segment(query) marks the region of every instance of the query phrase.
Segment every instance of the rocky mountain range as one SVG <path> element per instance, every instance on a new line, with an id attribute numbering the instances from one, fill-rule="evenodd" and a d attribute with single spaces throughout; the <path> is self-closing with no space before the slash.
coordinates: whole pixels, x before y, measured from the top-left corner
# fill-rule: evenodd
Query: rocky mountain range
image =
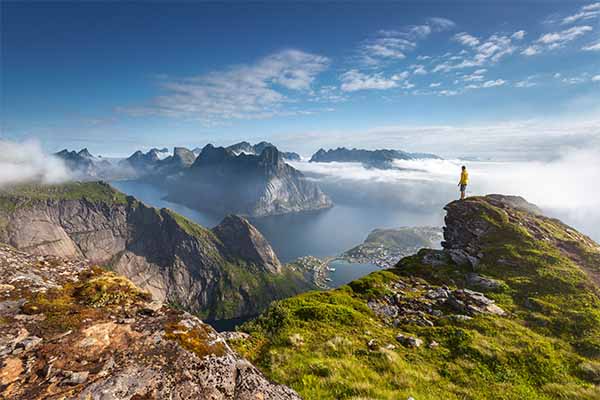
<path id="1" fill-rule="evenodd" d="M 281 265 L 273 250 L 260 233 L 245 219 L 235 216 L 226 217 L 221 224 L 210 231 L 167 209 L 155 209 L 117 191 L 107 184 L 99 182 L 88 182 L 51 186 L 26 185 L 0 190 L 0 241 L 35 255 L 48 255 L 87 260 L 104 265 L 129 278 L 137 285 L 159 300 L 171 303 L 209 319 L 224 319 L 255 315 L 273 301 L 314 287 L 300 273 Z"/>
<path id="2" fill-rule="evenodd" d="M 332 207 L 332 202 L 320 189 L 317 184 L 309 180 L 299 171 L 285 163 L 284 157 L 275 147 L 266 146 L 260 155 L 241 154 L 236 155 L 231 149 L 207 145 L 194 162 L 181 176 L 168 182 L 168 199 L 194 208 L 222 213 L 234 213 L 256 217 L 322 209 Z"/>
<path id="3" fill-rule="evenodd" d="M 0 243 L 0 397 L 8 400 L 75 399 L 88 400 L 92 399 L 133 400 L 150 399 L 299 400 L 297 393 L 287 387 L 270 382 L 259 370 L 232 350 L 225 338 L 195 316 L 160 303 L 125 278 L 93 265 L 90 261 L 50 256 L 32 255 Z"/>
<path id="4" fill-rule="evenodd" d="M 240 330 L 248 335 L 233 342 L 235 348 L 262 369 L 268 377 L 293 388 L 305 399 L 367 398 L 372 399 L 554 399 L 592 400 L 600 397 L 600 245 L 560 221 L 543 216 L 538 208 L 519 197 L 490 195 L 450 203 L 446 207 L 443 250 L 423 249 L 416 254 L 402 259 L 391 269 L 375 272 L 335 290 L 306 293 L 277 302 L 258 318 L 243 325 Z"/>
<path id="5" fill-rule="evenodd" d="M 69 151 L 68 149 L 64 149 L 54 154 L 57 157 L 61 159 L 72 174 L 76 179 L 87 180 L 104 179 L 123 176 L 123 173 L 119 171 L 111 162 L 103 158 L 94 156 L 85 148 L 79 151 Z"/>
<path id="6" fill-rule="evenodd" d="M 259 155 L 268 147 L 275 147 L 274 145 L 268 142 L 263 141 L 254 145 L 253 145 L 248 142 L 244 141 L 227 147 L 227 149 L 232 151 L 234 154 L 238 155 L 243 153 L 249 155 Z M 300 161 L 301 159 L 300 154 L 293 152 L 280 152 L 283 158 L 288 161 Z"/>
<path id="7" fill-rule="evenodd" d="M 366 167 L 371 168 L 388 169 L 395 168 L 393 162 L 397 160 L 426 159 L 439 159 L 441 158 L 433 154 L 421 153 L 412 153 L 396 150 L 383 149 L 379 150 L 349 149 L 341 147 L 339 148 L 326 150 L 321 148 L 311 157 L 310 162 L 354 162 L 361 163 Z"/>

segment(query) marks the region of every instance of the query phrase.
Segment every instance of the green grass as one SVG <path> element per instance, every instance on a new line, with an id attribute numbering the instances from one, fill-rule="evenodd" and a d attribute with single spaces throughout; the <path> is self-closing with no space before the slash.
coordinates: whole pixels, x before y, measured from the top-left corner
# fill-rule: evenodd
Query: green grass
<path id="1" fill-rule="evenodd" d="M 58 185 L 47 185 L 29 184 L 17 185 L 6 188 L 0 190 L 0 210 L 7 212 L 12 212 L 25 201 L 30 200 L 74 200 L 85 199 L 91 202 L 97 203 L 116 204 L 127 204 L 127 196 L 113 188 L 108 184 L 104 182 L 72 182 Z"/>
<path id="2" fill-rule="evenodd" d="M 465 321 L 438 318 L 433 328 L 404 323 L 396 328 L 386 324 L 370 311 L 366 303 L 387 293 L 391 282 L 420 278 L 432 285 L 467 286 L 465 275 L 470 269 L 447 260 L 442 265 L 432 266 L 422 262 L 429 249 L 402 260 L 396 268 L 373 273 L 344 287 L 326 292 L 311 292 L 277 302 L 258 318 L 244 325 L 241 329 L 253 335 L 251 340 L 234 344 L 240 352 L 258 365 L 270 378 L 293 387 L 306 399 L 405 399 L 410 396 L 419 399 L 600 399 L 600 361 L 600 303 L 597 287 L 591 284 L 587 271 L 597 268 L 597 253 L 592 242 L 577 238 L 576 255 L 559 250 L 566 240 L 574 240 L 567 227 L 556 221 L 516 211 L 510 215 L 482 199 L 472 199 L 475 203 L 471 217 L 486 220 L 493 228 L 481 243 L 484 255 L 477 272 L 502 282 L 501 288 L 485 294 L 510 313 L 507 317 L 481 316 Z M 422 338 L 425 345 L 417 349 L 403 347 L 394 339 L 398 332 Z M 378 343 L 373 349 L 367 345 L 372 338 Z M 431 348 L 426 345 L 433 341 L 440 345 Z M 388 344 L 396 345 L 396 349 L 385 349 Z"/>

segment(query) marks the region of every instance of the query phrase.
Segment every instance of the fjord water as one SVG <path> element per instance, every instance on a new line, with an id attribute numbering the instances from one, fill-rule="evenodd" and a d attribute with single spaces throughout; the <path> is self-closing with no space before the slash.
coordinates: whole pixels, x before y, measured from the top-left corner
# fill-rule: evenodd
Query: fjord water
<path id="1" fill-rule="evenodd" d="M 320 257 L 337 255 L 363 242 L 370 231 L 377 228 L 394 228 L 402 226 L 442 226 L 441 214 L 429 214 L 391 208 L 378 208 L 338 203 L 333 208 L 317 212 L 291 214 L 250 219 L 252 223 L 256 226 L 271 244 L 282 262 L 289 262 L 299 257 L 310 255 Z M 221 221 L 224 215 L 215 215 L 202 212 L 171 202 L 164 200 L 165 194 L 154 186 L 136 181 L 113 181 L 112 185 L 119 190 L 135 197 L 149 205 L 160 208 L 165 207 L 181 214 L 206 227 L 212 228 Z M 344 283 L 356 278 L 351 265 L 340 264 L 332 276 L 333 282 Z M 366 273 L 370 272 L 366 265 L 358 265 L 355 270 Z"/>

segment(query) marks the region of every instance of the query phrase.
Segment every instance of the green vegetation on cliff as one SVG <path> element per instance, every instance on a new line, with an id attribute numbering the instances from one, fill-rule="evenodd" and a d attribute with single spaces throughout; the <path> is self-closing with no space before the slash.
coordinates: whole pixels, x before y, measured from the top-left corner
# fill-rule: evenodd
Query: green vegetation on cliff
<path id="1" fill-rule="evenodd" d="M 91 202 L 98 203 L 100 202 L 108 204 L 127 204 L 127 196 L 111 187 L 108 183 L 100 181 L 94 182 L 73 182 L 62 184 L 50 185 L 28 184 L 22 184 L 0 189 L 1 200 L 0 204 L 0 208 L 9 205 L 9 198 L 17 198 L 35 200 L 74 200 L 85 199 Z M 12 209 L 7 209 L 12 212 L 17 203 L 13 203 Z"/>
<path id="2" fill-rule="evenodd" d="M 307 293 L 275 303 L 260 317 L 241 328 L 252 335 L 250 339 L 236 342 L 236 348 L 276 381 L 293 387 L 306 399 L 427 399 L 599 399 L 600 395 L 600 304 L 598 280 L 600 252 L 597 244 L 558 221 L 527 211 L 503 197 L 470 198 L 447 206 L 446 251 L 425 250 L 404 259 L 393 269 L 373 273 L 336 290 Z"/>

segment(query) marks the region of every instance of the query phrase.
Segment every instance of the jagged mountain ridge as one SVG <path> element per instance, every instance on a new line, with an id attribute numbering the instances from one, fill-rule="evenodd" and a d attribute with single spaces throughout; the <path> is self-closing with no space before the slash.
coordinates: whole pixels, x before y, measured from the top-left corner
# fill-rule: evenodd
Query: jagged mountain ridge
<path id="1" fill-rule="evenodd" d="M 263 152 L 265 148 L 270 147 L 277 147 L 272 144 L 268 142 L 264 141 L 258 143 L 254 145 L 248 142 L 244 141 L 232 145 L 227 147 L 227 149 L 238 155 L 242 153 L 249 155 L 259 155 Z M 292 161 L 300 161 L 301 159 L 300 154 L 293 152 L 280 152 L 285 160 Z"/>
<path id="2" fill-rule="evenodd" d="M 118 174 L 113 165 L 107 160 L 92 155 L 87 148 L 84 148 L 79 151 L 64 149 L 53 155 L 61 159 L 72 174 L 79 179 L 102 179 L 114 176 Z"/>
<path id="3" fill-rule="evenodd" d="M 519 197 L 491 195 L 452 202 L 445 207 L 447 211 L 443 250 L 425 249 L 400 261 L 394 268 L 373 273 L 336 290 L 306 293 L 275 303 L 256 320 L 245 324 L 241 329 L 251 335 L 249 339 L 240 340 L 236 348 L 262 368 L 266 375 L 297 390 L 303 398 L 324 400 L 355 397 L 385 399 L 412 398 L 424 400 L 443 399 L 557 399 L 592 400 L 600 397 L 600 245 L 557 220 L 543 216 L 537 208 Z"/>
<path id="4" fill-rule="evenodd" d="M 223 338 L 209 326 L 190 314 L 161 305 L 125 278 L 92 265 L 89 261 L 78 261 L 50 256 L 33 256 L 0 243 L 0 396 L 4 399 L 110 399 L 119 400 L 142 399 L 170 399 L 181 400 L 190 398 L 240 400 L 300 400 L 299 396 L 289 388 L 269 382 L 255 367 L 235 353 Z"/>
<path id="5" fill-rule="evenodd" d="M 168 182 L 168 199 L 194 208 L 224 213 L 233 213 L 252 216 L 263 216 L 321 209 L 331 207 L 333 202 L 320 190 L 317 184 L 305 178 L 301 172 L 285 163 L 282 155 L 275 147 L 267 146 L 260 155 L 237 154 L 226 148 L 207 145 L 188 170 L 179 177 Z"/>
<path id="6" fill-rule="evenodd" d="M 326 150 L 322 148 L 312 155 L 310 162 L 359 162 L 367 167 L 385 169 L 394 168 L 393 163 L 394 160 L 429 159 L 440 159 L 440 157 L 433 154 L 421 153 L 411 153 L 398 150 L 380 149 L 380 150 L 350 149 L 339 147 L 340 148 Z"/>
<path id="7" fill-rule="evenodd" d="M 204 228 L 167 209 L 155 209 L 117 191 L 105 183 L 89 182 L 46 187 L 26 186 L 11 190 L 0 191 L 0 241 L 36 254 L 88 259 L 109 266 L 152 294 L 156 298 L 174 303 L 210 319 L 230 318 L 254 315 L 274 300 L 312 288 L 300 274 L 282 266 L 270 246 L 258 231 L 243 218 L 230 216 L 212 230 Z"/>

